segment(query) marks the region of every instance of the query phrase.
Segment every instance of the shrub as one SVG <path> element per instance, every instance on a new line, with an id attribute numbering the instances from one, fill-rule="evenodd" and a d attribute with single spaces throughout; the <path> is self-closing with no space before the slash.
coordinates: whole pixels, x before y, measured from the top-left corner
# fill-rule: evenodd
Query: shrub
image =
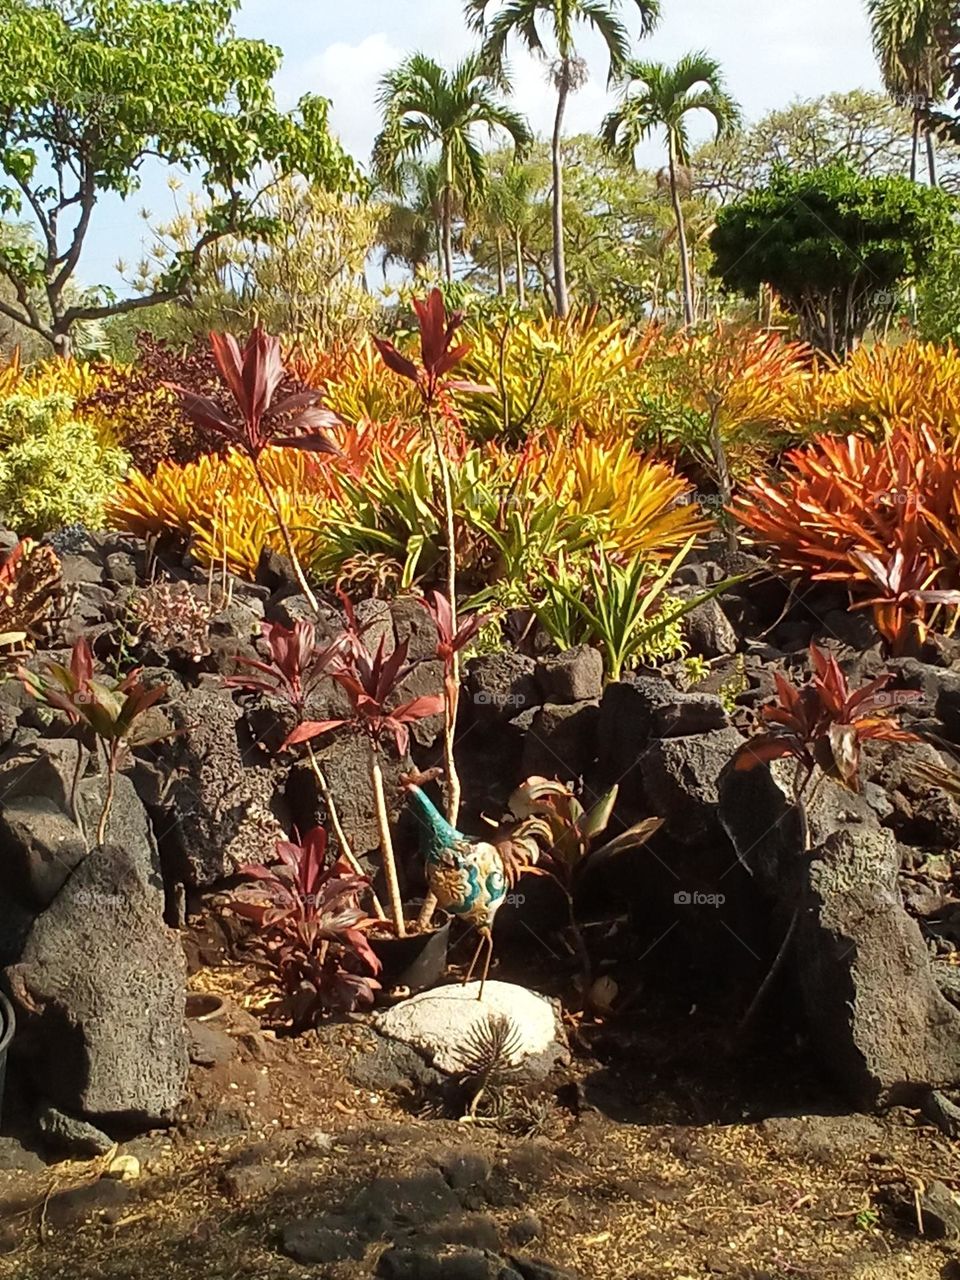
<path id="1" fill-rule="evenodd" d="M 33 646 L 42 636 L 53 613 L 55 602 L 62 585 L 61 565 L 56 552 L 49 546 L 23 540 L 12 549 L 0 565 L 0 645 L 5 649 L 12 647 L 14 653 L 18 654 Z"/>
<path id="2" fill-rule="evenodd" d="M 900 426 L 879 441 L 852 435 L 845 438 L 823 435 L 787 455 L 781 478 L 756 478 L 734 502 L 732 510 L 759 543 L 772 548 L 780 569 L 815 579 L 847 582 L 858 605 L 872 608 L 877 628 L 896 653 L 902 652 L 925 636 L 935 608 L 960 606 L 960 438 L 947 443 L 933 428 Z"/>
<path id="3" fill-rule="evenodd" d="M 0 403 L 0 508 L 4 522 L 24 533 L 38 535 L 61 526 L 79 522 L 93 528 L 103 524 L 105 504 L 126 471 L 130 460 L 125 451 L 105 442 L 93 423 L 75 418 L 72 399 L 61 392 L 36 398 L 19 393 Z"/>

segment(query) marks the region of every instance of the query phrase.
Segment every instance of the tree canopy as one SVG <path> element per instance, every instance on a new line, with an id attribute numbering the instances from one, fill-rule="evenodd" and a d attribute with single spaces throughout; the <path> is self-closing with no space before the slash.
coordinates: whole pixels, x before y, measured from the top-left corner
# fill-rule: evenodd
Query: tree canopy
<path id="1" fill-rule="evenodd" d="M 178 297 L 188 288 L 206 246 L 229 234 L 255 238 L 271 229 L 258 207 L 258 174 L 268 164 L 268 181 L 295 171 L 331 189 L 354 181 L 354 168 L 327 129 L 328 102 L 318 96 L 304 96 L 293 114 L 278 110 L 270 83 L 280 64 L 280 51 L 264 42 L 237 38 L 231 26 L 236 0 L 0 0 L 0 172 L 0 212 L 29 218 L 38 231 L 36 242 L 0 244 L 0 274 L 12 288 L 13 298 L 0 297 L 0 314 L 29 328 L 63 351 L 68 348 L 70 331 L 78 322 L 97 320 Z M 196 241 L 180 250 L 150 293 L 119 299 L 103 289 L 78 299 L 70 289 L 99 200 L 110 192 L 126 199 L 139 188 L 145 166 L 155 161 L 195 174 L 209 208 Z"/>
<path id="2" fill-rule="evenodd" d="M 786 308 L 798 316 L 804 337 L 823 351 L 840 356 L 851 350 L 869 328 L 895 312 L 901 302 L 900 289 L 907 280 L 921 276 L 939 247 L 952 237 L 952 200 L 942 192 L 899 177 L 864 178 L 845 165 L 836 165 L 803 174 L 778 169 L 768 185 L 720 210 L 709 242 L 716 259 L 712 270 L 728 288 L 754 298 L 764 284 L 773 288 Z"/>

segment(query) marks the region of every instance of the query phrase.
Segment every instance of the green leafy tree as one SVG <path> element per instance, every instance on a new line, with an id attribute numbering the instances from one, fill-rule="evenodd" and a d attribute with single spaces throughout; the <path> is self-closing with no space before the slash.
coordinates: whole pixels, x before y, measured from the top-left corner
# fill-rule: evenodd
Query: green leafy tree
<path id="1" fill-rule="evenodd" d="M 552 143 L 553 283 L 556 313 L 563 318 L 570 311 L 565 254 L 564 213 L 563 125 L 569 96 L 586 81 L 586 65 L 577 55 L 575 37 L 578 26 L 589 25 L 601 36 L 607 48 L 611 79 L 619 73 L 629 57 L 629 34 L 621 16 L 622 0 L 466 0 L 465 13 L 472 27 L 484 37 L 484 57 L 502 73 L 508 43 L 515 37 L 528 51 L 546 61 L 552 55 L 552 77 L 558 93 Z M 640 15 L 643 35 L 649 34 L 660 19 L 660 0 L 632 0 Z"/>
<path id="2" fill-rule="evenodd" d="M 669 185 L 679 245 L 685 323 L 690 326 L 695 320 L 695 306 L 686 231 L 680 192 L 680 171 L 690 167 L 688 119 L 694 112 L 704 112 L 712 117 L 717 137 L 734 132 L 740 121 L 740 107 L 727 91 L 719 64 L 704 52 L 685 55 L 674 67 L 652 62 L 630 61 L 624 66 L 621 77 L 623 87 L 621 105 L 608 115 L 602 127 L 603 142 L 624 161 L 632 164 L 638 145 L 652 133 L 662 130 L 666 137 Z"/>
<path id="3" fill-rule="evenodd" d="M 770 285 L 784 307 L 798 317 L 803 337 L 830 355 L 843 356 L 853 349 L 869 329 L 897 311 L 904 283 L 921 278 L 953 233 L 953 202 L 943 191 L 921 187 L 906 178 L 863 178 L 844 166 L 837 165 L 806 174 L 778 170 L 768 186 L 720 210 L 709 242 L 715 257 L 713 271 L 727 288 L 755 298 L 762 285 Z"/>
<path id="4" fill-rule="evenodd" d="M 385 123 L 374 145 L 374 168 L 382 185 L 397 192 L 402 192 L 405 165 L 438 150 L 442 193 L 441 219 L 444 272 L 447 282 L 453 281 L 453 229 L 455 205 L 458 198 L 468 207 L 482 200 L 487 184 L 486 161 L 478 135 L 504 132 L 511 138 L 516 153 L 521 156 L 532 140 L 524 118 L 504 103 L 499 91 L 508 87 L 507 81 L 491 77 L 479 55 L 470 55 L 450 72 L 422 53 L 415 53 L 381 80 L 378 99 Z"/>
<path id="5" fill-rule="evenodd" d="M 280 64 L 280 51 L 262 42 L 236 38 L 231 24 L 238 0 L 0 0 L 0 173 L 0 212 L 29 216 L 39 232 L 37 245 L 0 247 L 0 273 L 14 290 L 15 302 L 0 298 L 0 314 L 38 333 L 64 355 L 69 352 L 71 331 L 78 322 L 99 320 L 181 297 L 188 289 L 206 248 L 226 236 L 259 237 L 272 228 L 257 210 L 257 175 L 266 163 L 284 174 L 296 171 L 325 186 L 339 186 L 353 179 L 353 168 L 327 130 L 327 101 L 314 95 L 302 98 L 294 114 L 279 111 L 270 84 Z M 104 289 L 80 298 L 70 292 L 100 199 L 111 194 L 126 199 L 136 191 L 147 162 L 176 166 L 196 174 L 209 207 L 202 235 L 174 258 L 151 292 L 120 299 Z"/>
<path id="6" fill-rule="evenodd" d="M 952 0 L 866 0 L 872 28 L 875 51 L 886 89 L 896 101 L 909 107 L 913 115 L 913 142 L 911 164 L 911 178 L 916 181 L 921 131 L 925 136 L 930 184 L 937 185 L 937 169 L 933 130 L 925 123 L 934 105 L 942 99 L 946 90 L 947 64 L 943 42 L 943 33 L 956 7 Z"/>

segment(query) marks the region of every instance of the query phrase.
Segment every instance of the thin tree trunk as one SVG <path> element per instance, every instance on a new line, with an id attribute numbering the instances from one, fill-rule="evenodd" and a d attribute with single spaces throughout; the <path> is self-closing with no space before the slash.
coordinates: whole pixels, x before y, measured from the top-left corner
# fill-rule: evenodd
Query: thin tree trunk
<path id="1" fill-rule="evenodd" d="M 671 135 L 668 143 L 669 175 L 672 202 L 677 226 L 681 268 L 684 315 L 686 327 L 691 327 L 694 322 L 694 308 L 691 277 L 686 232 L 677 182 L 675 144 Z"/>
<path id="2" fill-rule="evenodd" d="M 917 182 L 921 123 L 920 109 L 915 106 L 913 114 L 913 125 L 911 159 L 911 164 L 910 173 L 911 181 Z"/>
<path id="3" fill-rule="evenodd" d="M 526 300 L 525 273 L 525 267 L 523 256 L 522 243 L 519 230 L 516 230 L 514 240 L 516 271 L 516 287 L 518 303 L 521 308 L 525 308 Z"/>
<path id="4" fill-rule="evenodd" d="M 397 937 L 405 937 L 406 933 L 402 900 L 399 887 L 395 855 L 391 835 L 378 748 L 375 744 L 370 743 L 369 768 L 374 797 L 374 801 L 381 846 L 382 862 L 387 883 L 391 917 L 393 922 Z"/>
<path id="5" fill-rule="evenodd" d="M 557 316 L 565 318 L 569 311 L 566 272 L 564 232 L 562 140 L 563 123 L 570 83 L 570 69 L 568 61 L 564 60 L 559 73 L 558 97 L 552 145 L 553 189 L 553 245 L 555 308 Z"/>
<path id="6" fill-rule="evenodd" d="M 506 273 L 504 251 L 502 236 L 498 234 L 496 239 L 497 255 L 497 268 L 498 296 L 502 298 L 506 296 Z"/>
<path id="7" fill-rule="evenodd" d="M 931 187 L 936 188 L 939 184 L 937 166 L 936 143 L 933 131 L 928 128 L 925 132 L 927 158 L 929 181 Z"/>

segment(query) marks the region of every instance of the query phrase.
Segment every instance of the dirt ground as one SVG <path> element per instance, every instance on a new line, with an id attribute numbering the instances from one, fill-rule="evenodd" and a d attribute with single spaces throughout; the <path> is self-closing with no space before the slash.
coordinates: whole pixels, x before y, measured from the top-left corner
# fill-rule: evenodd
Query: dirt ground
<path id="1" fill-rule="evenodd" d="M 449 1164 L 451 1151 L 480 1171 L 459 1199 L 465 1220 L 499 1236 L 501 1252 L 600 1280 L 680 1280 L 716 1276 L 740 1280 L 908 1280 L 959 1280 L 956 1245 L 935 1235 L 917 1204 L 932 1182 L 960 1190 L 960 1149 L 914 1113 L 900 1109 L 880 1119 L 843 1114 L 802 1054 L 756 1048 L 746 1058 L 719 1055 L 710 1029 L 697 1018 L 574 1029 L 575 1060 L 539 1096 L 525 1095 L 480 1124 L 444 1117 L 413 1090 L 375 1092 L 352 1084 L 348 1074 L 370 1035 L 361 1022 L 337 1024 L 293 1040 L 259 1033 L 240 984 L 225 1023 L 236 1050 L 228 1060 L 191 1068 L 189 1101 L 175 1128 L 120 1144 L 119 1154 L 135 1155 L 140 1175 L 123 1182 L 114 1152 L 92 1161 L 46 1165 L 28 1154 L 18 1169 L 14 1139 L 0 1139 L 0 1276 L 30 1280 L 117 1280 L 153 1276 L 187 1280 L 265 1280 L 314 1276 L 337 1280 L 372 1275 L 391 1238 L 381 1235 L 362 1240 L 363 1257 L 321 1265 L 296 1262 L 284 1252 L 284 1228 L 350 1204 L 359 1190 L 386 1176 L 418 1197 L 423 1176 Z M 229 987 L 229 975 L 199 973 L 194 985 Z"/>

